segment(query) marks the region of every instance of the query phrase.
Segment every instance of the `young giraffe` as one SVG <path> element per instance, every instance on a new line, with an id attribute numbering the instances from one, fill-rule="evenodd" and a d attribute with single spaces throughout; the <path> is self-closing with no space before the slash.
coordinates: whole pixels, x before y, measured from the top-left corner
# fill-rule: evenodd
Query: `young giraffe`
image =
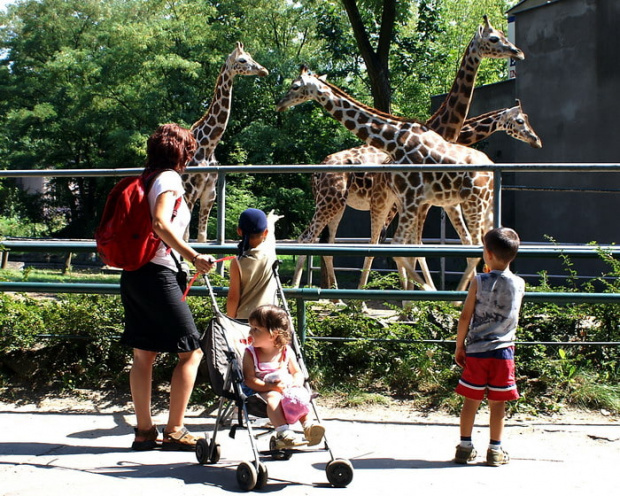
<path id="1" fill-rule="evenodd" d="M 418 121 L 400 118 L 379 111 L 357 101 L 337 87 L 310 73 L 303 67 L 300 75 L 292 84 L 288 92 L 276 105 L 276 110 L 281 111 L 309 100 L 314 100 L 350 131 L 368 144 L 388 153 L 395 164 L 459 164 L 484 165 L 493 163 L 484 153 L 461 145 L 447 142 L 439 135 Z M 385 202 L 383 218 L 387 216 L 394 202 L 398 203 L 399 225 L 392 241 L 398 244 L 420 244 L 421 232 L 419 220 L 424 217 L 431 205 L 441 206 L 450 211 L 449 216 L 464 244 L 481 244 L 483 232 L 492 227 L 492 213 L 493 174 L 487 171 L 477 172 L 460 171 L 448 172 L 395 172 L 388 173 L 393 195 L 391 201 Z M 433 289 L 414 271 L 418 258 L 395 257 L 404 288 L 413 288 L 414 281 L 426 289 Z M 476 202 L 478 210 L 477 215 L 471 215 L 470 233 L 466 226 L 460 209 L 453 207 L 462 205 L 464 213 L 468 203 Z M 470 260 L 460 285 L 463 289 L 475 271 L 476 260 Z"/>
<path id="2" fill-rule="evenodd" d="M 193 124 L 191 129 L 197 142 L 197 150 L 187 166 L 203 166 L 218 165 L 214 152 L 220 140 L 226 129 L 230 115 L 233 83 L 235 75 L 248 75 L 265 76 L 269 74 L 268 70 L 253 60 L 250 54 L 245 51 L 242 43 L 238 42 L 221 69 L 216 83 L 213 98 L 207 111 L 200 120 Z M 212 173 L 183 174 L 183 179 L 185 190 L 185 199 L 191 212 L 198 200 L 200 204 L 197 242 L 205 242 L 207 238 L 207 225 L 210 212 L 216 197 L 216 191 L 217 173 Z M 189 226 L 184 237 L 189 240 Z"/>
<path id="3" fill-rule="evenodd" d="M 507 40 L 502 32 L 492 27 L 487 16 L 484 16 L 484 26 L 480 26 L 466 49 L 461 61 L 461 65 L 450 91 L 439 109 L 427 122 L 428 126 L 437 132 L 448 141 L 454 142 L 459 137 L 467 115 L 472 96 L 478 69 L 483 57 L 492 58 L 514 58 L 520 60 L 524 58 L 523 52 Z M 371 210 L 371 243 L 378 242 L 381 229 L 390 223 L 395 214 L 395 209 L 388 215 L 387 224 L 379 223 L 374 210 L 381 210 L 380 202 L 388 196 L 381 190 L 387 187 L 381 179 L 382 175 L 374 173 L 369 176 L 362 174 L 361 178 L 351 181 L 352 187 L 358 182 L 365 184 L 372 184 L 377 190 L 372 193 Z M 322 208 L 315 196 L 315 214 L 309 227 L 299 238 L 299 242 L 311 242 L 316 240 L 325 225 L 330 225 L 330 239 L 335 238 L 335 230 L 342 216 L 346 203 L 346 196 L 342 194 L 335 196 L 336 204 L 335 214 L 327 210 L 327 218 L 321 227 L 313 225 L 318 218 L 325 217 L 321 212 Z M 349 158 L 347 151 L 339 152 L 346 156 L 330 155 L 321 163 L 387 163 L 384 156 L 376 156 L 374 149 L 362 147 L 354 153 L 360 157 L 361 162 L 350 162 L 357 157 Z M 324 177 L 314 175 L 313 184 L 318 182 L 329 192 L 336 186 L 346 184 L 342 172 L 340 177 L 336 174 Z M 373 258 L 366 258 L 359 287 L 366 284 Z M 325 257 L 329 287 L 335 283 L 332 259 Z M 305 256 L 298 260 L 293 283 L 299 285 Z M 434 286 L 423 258 L 421 264 L 428 286 Z M 356 193 L 352 192 L 348 195 L 355 201 Z M 471 140 L 462 144 L 472 144 Z M 466 136 L 475 137 L 467 132 Z M 424 219 L 420 220 L 422 228 Z M 330 180 L 334 180 L 334 184 L 330 184 Z M 330 220 L 330 214 L 335 216 Z"/>
<path id="4" fill-rule="evenodd" d="M 397 212 L 397 204 L 393 205 L 386 219 L 379 219 L 376 213 L 382 210 L 380 206 L 390 197 L 390 186 L 384 174 L 371 172 L 359 173 L 335 172 L 331 173 L 317 173 L 312 175 L 312 190 L 315 201 L 315 212 L 310 224 L 298 239 L 300 243 L 315 243 L 323 229 L 328 228 L 328 243 L 334 243 L 338 227 L 347 205 L 359 211 L 370 211 L 371 221 L 371 229 L 370 244 L 376 244 L 379 240 L 382 232 L 389 226 Z M 529 118 L 523 111 L 519 99 L 516 106 L 492 111 L 465 121 L 458 139 L 459 144 L 470 146 L 487 138 L 495 132 L 504 131 L 513 138 L 527 143 L 534 148 L 542 148 L 542 142 L 529 123 Z M 320 164 L 327 165 L 360 164 L 386 164 L 391 162 L 389 155 L 367 144 L 332 154 L 325 158 Z M 324 256 L 327 288 L 338 287 L 333 266 L 333 257 Z M 358 287 L 366 286 L 373 258 L 365 258 L 364 266 Z M 306 257 L 300 255 L 292 281 L 296 287 L 300 284 L 302 270 Z"/>

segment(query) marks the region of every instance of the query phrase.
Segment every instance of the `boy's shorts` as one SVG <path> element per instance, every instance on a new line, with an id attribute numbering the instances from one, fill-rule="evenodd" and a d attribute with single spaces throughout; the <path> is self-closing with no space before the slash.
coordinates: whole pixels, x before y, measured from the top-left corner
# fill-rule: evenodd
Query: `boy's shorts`
<path id="1" fill-rule="evenodd" d="M 519 399 L 519 395 L 516 385 L 515 376 L 514 347 L 482 353 L 467 354 L 465 367 L 455 391 L 464 397 L 476 400 L 483 400 L 486 392 L 487 400 L 498 401 L 506 401 Z"/>

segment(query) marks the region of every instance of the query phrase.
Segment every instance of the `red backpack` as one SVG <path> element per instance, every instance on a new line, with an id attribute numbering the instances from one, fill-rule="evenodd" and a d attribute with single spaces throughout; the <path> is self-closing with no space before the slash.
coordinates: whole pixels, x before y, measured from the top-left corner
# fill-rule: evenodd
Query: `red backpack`
<path id="1" fill-rule="evenodd" d="M 159 170 L 148 175 L 143 175 L 136 177 L 127 177 L 117 183 L 108 195 L 101 220 L 95 232 L 95 239 L 98 253 L 103 262 L 107 265 L 130 271 L 136 270 L 148 263 L 154 256 L 161 242 L 160 238 L 153 232 L 151 214 L 148 199 L 148 191 L 152 182 L 159 173 L 164 172 Z M 178 197 L 175 204 L 172 219 L 176 216 L 182 197 Z"/>

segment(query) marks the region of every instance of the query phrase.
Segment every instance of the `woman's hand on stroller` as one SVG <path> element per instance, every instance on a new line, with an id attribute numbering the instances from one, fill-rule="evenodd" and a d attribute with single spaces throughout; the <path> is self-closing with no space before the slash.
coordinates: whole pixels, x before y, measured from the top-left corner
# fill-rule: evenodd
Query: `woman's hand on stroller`
<path id="1" fill-rule="evenodd" d="M 208 273 L 213 267 L 215 260 L 213 256 L 204 254 L 198 254 L 193 258 L 192 262 L 197 272 L 202 273 Z"/>

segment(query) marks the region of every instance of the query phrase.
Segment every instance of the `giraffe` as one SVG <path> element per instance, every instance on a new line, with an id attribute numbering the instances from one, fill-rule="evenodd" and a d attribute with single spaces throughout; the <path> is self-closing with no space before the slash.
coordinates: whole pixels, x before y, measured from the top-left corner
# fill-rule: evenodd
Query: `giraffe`
<path id="1" fill-rule="evenodd" d="M 250 54 L 244 50 L 242 42 L 237 42 L 235 48 L 227 58 L 225 63 L 222 67 L 215 85 L 214 95 L 207 111 L 191 128 L 197 143 L 196 152 L 188 164 L 188 168 L 192 166 L 198 166 L 217 165 L 214 151 L 226 129 L 230 115 L 233 83 L 235 75 L 250 75 L 265 76 L 269 74 L 268 70 L 253 60 Z M 196 203 L 200 201 L 200 209 L 197 242 L 205 242 L 207 238 L 207 224 L 210 212 L 216 197 L 216 191 L 217 173 L 203 173 L 189 174 L 182 175 L 185 191 L 185 199 L 191 212 Z M 189 226 L 183 238 L 189 239 Z"/>
<path id="2" fill-rule="evenodd" d="M 520 100 L 517 99 L 515 106 L 488 112 L 472 118 L 467 119 L 463 125 L 457 143 L 467 146 L 477 143 L 485 139 L 492 134 L 498 131 L 505 131 L 509 136 L 529 144 L 532 148 L 542 148 L 542 141 L 535 132 L 529 122 L 529 118 L 527 114 L 523 112 Z"/>
<path id="3" fill-rule="evenodd" d="M 503 32 L 494 28 L 485 14 L 483 26 L 479 26 L 467 47 L 461 60 L 461 64 L 449 93 L 440 107 L 427 122 L 428 126 L 440 134 L 448 141 L 456 142 L 467 115 L 472 96 L 478 69 L 483 58 L 514 58 L 520 60 L 524 58 L 523 52 L 507 40 Z M 321 216 L 320 212 L 324 207 L 315 196 L 315 214 L 309 227 L 299 238 L 299 242 L 313 242 L 326 224 L 330 226 L 330 243 L 335 237 L 335 231 L 343 213 L 349 197 L 354 201 L 358 195 L 355 191 L 346 196 L 342 192 L 334 198 L 336 207 L 334 217 L 329 218 L 330 210 L 326 209 L 328 216 Z M 348 151 L 328 156 L 322 163 L 364 163 L 390 163 L 375 155 L 375 150 L 361 147 L 353 152 L 353 157 L 348 156 Z M 313 186 L 324 186 L 328 192 L 338 185 L 346 184 L 342 175 L 333 174 L 322 178 L 313 179 Z M 371 209 L 371 243 L 377 243 L 380 233 L 379 224 L 373 225 L 377 220 L 373 214 L 378 207 L 377 202 L 386 197 L 377 190 L 371 202 L 375 209 Z M 363 175 L 350 183 L 355 188 L 356 183 L 377 185 L 373 188 L 387 188 L 375 173 L 369 176 Z M 329 288 L 335 283 L 332 259 L 325 256 Z M 373 258 L 366 258 L 359 287 L 366 284 Z M 293 280 L 294 284 L 299 285 L 303 264 L 306 257 L 301 257 L 298 262 Z M 423 271 L 428 283 L 433 285 L 425 263 L 421 261 Z M 328 217 L 320 229 L 313 227 L 314 221 L 319 221 L 321 217 Z M 386 220 L 385 228 L 390 223 L 396 212 L 394 207 Z M 472 144 L 476 136 L 468 134 L 470 142 L 461 144 Z M 362 162 L 352 162 L 357 156 L 361 158 Z M 523 124 L 518 124 L 524 134 Z M 469 125 L 474 125 L 479 122 L 473 122 Z M 478 141 L 484 137 L 477 137 Z M 360 189 L 361 195 L 365 191 Z"/>
<path id="4" fill-rule="evenodd" d="M 314 100 L 351 132 L 368 144 L 388 153 L 395 164 L 457 164 L 484 165 L 493 163 L 485 154 L 477 150 L 449 142 L 417 120 L 401 118 L 379 111 L 357 101 L 336 86 L 310 73 L 306 67 L 302 67 L 300 76 L 294 80 L 288 91 L 276 105 L 276 110 L 281 111 L 309 100 Z M 489 171 L 471 172 L 466 171 L 410 172 L 393 171 L 388 173 L 392 194 L 391 201 L 386 201 L 382 213 L 385 218 L 394 203 L 398 203 L 399 224 L 392 242 L 399 244 L 421 244 L 420 218 L 424 218 L 431 205 L 444 207 L 463 244 L 481 244 L 483 232 L 491 228 L 493 214 L 492 210 L 493 176 Z M 415 272 L 417 258 L 395 257 L 403 287 L 409 289 L 416 283 L 427 289 L 434 289 Z M 468 259 L 468 266 L 458 288 L 464 288 L 475 272 L 476 259 Z M 470 215 L 469 230 L 463 218 L 465 211 Z M 475 202 L 475 210 L 469 206 Z"/>
<path id="5" fill-rule="evenodd" d="M 334 244 L 338 227 L 347 205 L 359 211 L 370 211 L 371 221 L 371 230 L 370 243 L 375 244 L 379 241 L 381 234 L 391 223 L 397 212 L 397 204 L 393 205 L 386 219 L 377 219 L 377 212 L 382 210 L 381 206 L 386 199 L 390 197 L 390 186 L 384 174 L 371 172 L 361 173 L 331 172 L 333 173 L 315 173 L 312 177 L 312 189 L 315 202 L 315 212 L 309 226 L 297 240 L 301 243 L 315 243 L 323 229 L 327 227 L 329 236 L 328 243 Z M 535 148 L 542 148 L 542 142 L 529 123 L 529 118 L 523 111 L 520 101 L 518 99 L 514 107 L 495 110 L 466 120 L 462 128 L 457 143 L 469 146 L 482 141 L 497 131 L 504 131 L 513 138 L 524 142 Z M 374 147 L 365 144 L 360 146 L 334 153 L 325 158 L 320 164 L 327 165 L 360 164 L 384 164 L 392 162 L 389 155 Z M 324 260 L 327 272 L 326 287 L 337 287 L 332 257 L 324 256 Z M 361 289 L 367 282 L 373 258 L 368 256 L 365 261 L 358 287 Z M 296 288 L 300 283 L 302 270 L 306 257 L 302 255 L 298 259 L 292 283 Z"/>
<path id="6" fill-rule="evenodd" d="M 513 44 L 507 40 L 503 32 L 494 28 L 485 14 L 484 18 L 484 25 L 479 26 L 467 47 L 462 57 L 459 69 L 448 94 L 436 112 L 426 121 L 426 125 L 442 136 L 446 141 L 457 142 L 461 133 L 461 128 L 467 116 L 471 102 L 478 70 L 483 58 L 511 58 L 517 60 L 524 60 L 524 53 Z"/>

